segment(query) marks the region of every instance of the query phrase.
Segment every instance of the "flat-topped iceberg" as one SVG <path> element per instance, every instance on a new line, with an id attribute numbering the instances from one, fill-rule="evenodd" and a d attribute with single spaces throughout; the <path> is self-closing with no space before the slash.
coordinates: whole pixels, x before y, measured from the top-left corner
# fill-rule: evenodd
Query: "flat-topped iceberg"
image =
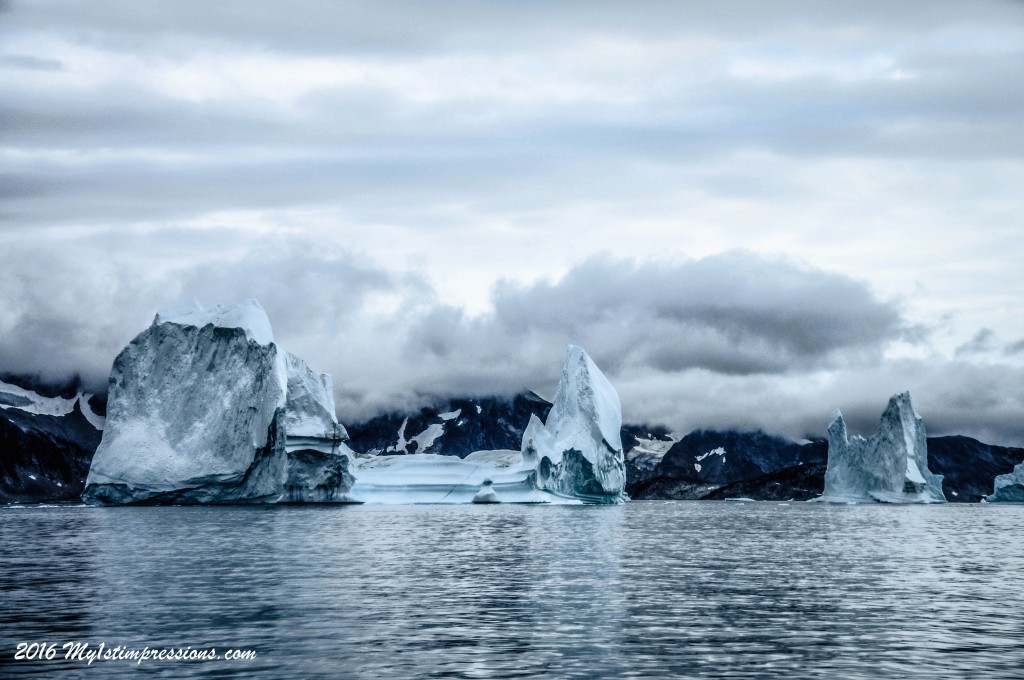
<path id="1" fill-rule="evenodd" d="M 83 497 L 89 503 L 234 503 L 275 501 L 280 494 L 286 466 L 284 421 L 286 401 L 286 368 L 274 343 L 266 313 L 252 300 L 233 307 L 218 306 L 206 311 L 197 305 L 157 315 L 150 327 L 138 335 L 115 359 L 109 381 L 108 410 L 103 436 L 90 468 Z"/>
<path id="2" fill-rule="evenodd" d="M 419 454 L 364 456 L 355 458 L 353 469 L 356 480 L 351 492 L 352 497 L 363 502 L 377 504 L 470 504 L 484 486 L 489 486 L 502 503 L 545 503 L 559 500 L 537 489 L 533 481 L 534 469 L 523 466 L 522 457 L 518 451 L 482 451 L 472 453 L 463 459 L 453 456 L 434 454 Z"/>
<path id="3" fill-rule="evenodd" d="M 150 327 L 138 335 L 117 357 L 110 376 L 107 419 L 103 437 L 91 464 L 83 497 L 89 503 L 164 503 L 187 504 L 213 503 L 312 502 L 344 500 L 353 480 L 348 470 L 351 452 L 340 442 L 346 433 L 336 418 L 329 376 L 313 373 L 300 358 L 285 354 L 276 346 L 267 314 L 254 299 L 235 305 L 219 305 L 206 309 L 195 303 L 158 313 Z"/>
<path id="4" fill-rule="evenodd" d="M 1011 473 L 999 475 L 994 480 L 994 489 L 993 493 L 985 498 L 985 502 L 995 502 L 1024 503 L 1024 463 L 1017 464 Z"/>
<path id="5" fill-rule="evenodd" d="M 818 500 L 847 503 L 872 502 L 899 503 L 943 503 L 945 499 L 942 489 L 942 477 L 931 473 L 928 467 L 926 434 L 922 418 L 913 409 L 909 393 L 905 392 L 892 396 L 882 417 L 878 431 L 869 438 L 858 436 L 848 437 L 846 425 L 841 413 L 836 409 L 828 429 L 829 443 L 824 493 Z"/>

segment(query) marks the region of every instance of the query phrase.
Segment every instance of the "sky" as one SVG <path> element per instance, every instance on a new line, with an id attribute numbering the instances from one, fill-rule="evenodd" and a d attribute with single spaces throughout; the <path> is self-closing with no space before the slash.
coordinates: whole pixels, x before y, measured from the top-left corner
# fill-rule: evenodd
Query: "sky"
<path id="1" fill-rule="evenodd" d="M 994 443 L 1024 445 L 1024 2 L 577 2 L 147 2 L 0 0 L 0 370 L 58 378 L 75 373 L 102 388 L 114 357 L 163 308 L 194 297 L 204 304 L 257 298 L 268 311 L 278 344 L 333 376 L 339 417 L 345 423 L 455 395 L 554 393 L 568 342 L 584 346 L 619 390 L 625 421 L 663 424 L 681 434 L 700 427 L 760 428 L 791 437 L 822 436 L 834 408 L 841 408 L 853 432 L 871 433 L 890 395 L 908 389 L 931 434 L 963 433 Z"/>

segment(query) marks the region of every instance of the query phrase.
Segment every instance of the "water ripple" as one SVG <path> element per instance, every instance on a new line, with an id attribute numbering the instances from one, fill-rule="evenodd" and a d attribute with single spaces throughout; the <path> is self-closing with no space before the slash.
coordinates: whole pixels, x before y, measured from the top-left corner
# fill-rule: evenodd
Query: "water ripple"
<path id="1" fill-rule="evenodd" d="M 1023 507 L 948 506 L 936 507 L 832 506 L 812 504 L 642 502 L 607 508 L 484 506 L 178 508 L 120 508 L 54 507 L 0 510 L 0 677 L 161 677 L 372 678 L 959 677 L 1024 677 L 1024 600 L 1019 579 L 1024 570 Z M 256 661 L 129 662 L 12 661 L 15 642 L 72 640 L 135 647 L 254 648 Z"/>

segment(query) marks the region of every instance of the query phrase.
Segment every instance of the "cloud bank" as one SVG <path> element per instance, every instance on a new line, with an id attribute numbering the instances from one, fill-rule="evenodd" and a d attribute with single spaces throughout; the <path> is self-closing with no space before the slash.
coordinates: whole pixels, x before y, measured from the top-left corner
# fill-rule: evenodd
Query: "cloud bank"
<path id="1" fill-rule="evenodd" d="M 149 323 L 157 308 L 194 295 L 205 303 L 256 296 L 269 312 L 280 345 L 307 358 L 316 369 L 333 373 L 340 419 L 353 422 L 386 410 L 416 407 L 449 396 L 504 394 L 530 389 L 550 397 L 559 375 L 566 344 L 582 344 L 619 388 L 627 420 L 666 424 L 682 433 L 700 427 L 755 427 L 795 437 L 822 433 L 830 410 L 841 405 L 854 428 L 871 429 L 890 393 L 910 388 L 932 432 L 968 432 L 1002 442 L 1024 437 L 1018 416 L 1024 406 L 1023 372 L 1013 367 L 930 356 L 915 359 L 887 357 L 894 344 L 928 349 L 930 330 L 907 323 L 899 301 L 878 299 L 863 282 L 787 260 L 738 251 L 699 259 L 645 262 L 602 255 L 585 261 L 562 276 L 525 285 L 502 281 L 491 291 L 492 311 L 475 315 L 445 301 L 416 273 L 397 274 L 349 252 L 270 236 L 258 240 L 241 257 L 223 258 L 214 247 L 227 235 L 207 234 L 211 255 L 204 263 L 184 259 L 168 268 L 177 234 L 156 232 L 139 244 L 139 252 L 158 252 L 152 261 L 104 262 L 91 238 L 62 253 L 49 254 L 52 274 L 40 280 L 31 270 L 40 254 L 23 250 L 0 275 L 0 284 L 20 305 L 6 308 L 0 324 L 0 365 L 56 378 L 80 371 L 91 386 L 101 388 L 116 352 Z"/>

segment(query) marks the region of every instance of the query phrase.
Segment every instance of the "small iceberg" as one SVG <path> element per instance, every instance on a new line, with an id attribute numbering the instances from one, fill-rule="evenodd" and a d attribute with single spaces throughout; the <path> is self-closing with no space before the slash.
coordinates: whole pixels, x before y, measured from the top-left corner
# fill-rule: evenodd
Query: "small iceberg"
<path id="1" fill-rule="evenodd" d="M 489 479 L 485 479 L 479 491 L 474 496 L 472 499 L 472 503 L 477 504 L 495 504 L 500 502 L 500 501 L 493 487 L 493 482 Z"/>
<path id="2" fill-rule="evenodd" d="M 1015 466 L 1011 473 L 1000 475 L 994 479 L 994 493 L 984 499 L 989 503 L 995 502 L 1004 503 L 1024 503 L 1024 462 Z"/>

